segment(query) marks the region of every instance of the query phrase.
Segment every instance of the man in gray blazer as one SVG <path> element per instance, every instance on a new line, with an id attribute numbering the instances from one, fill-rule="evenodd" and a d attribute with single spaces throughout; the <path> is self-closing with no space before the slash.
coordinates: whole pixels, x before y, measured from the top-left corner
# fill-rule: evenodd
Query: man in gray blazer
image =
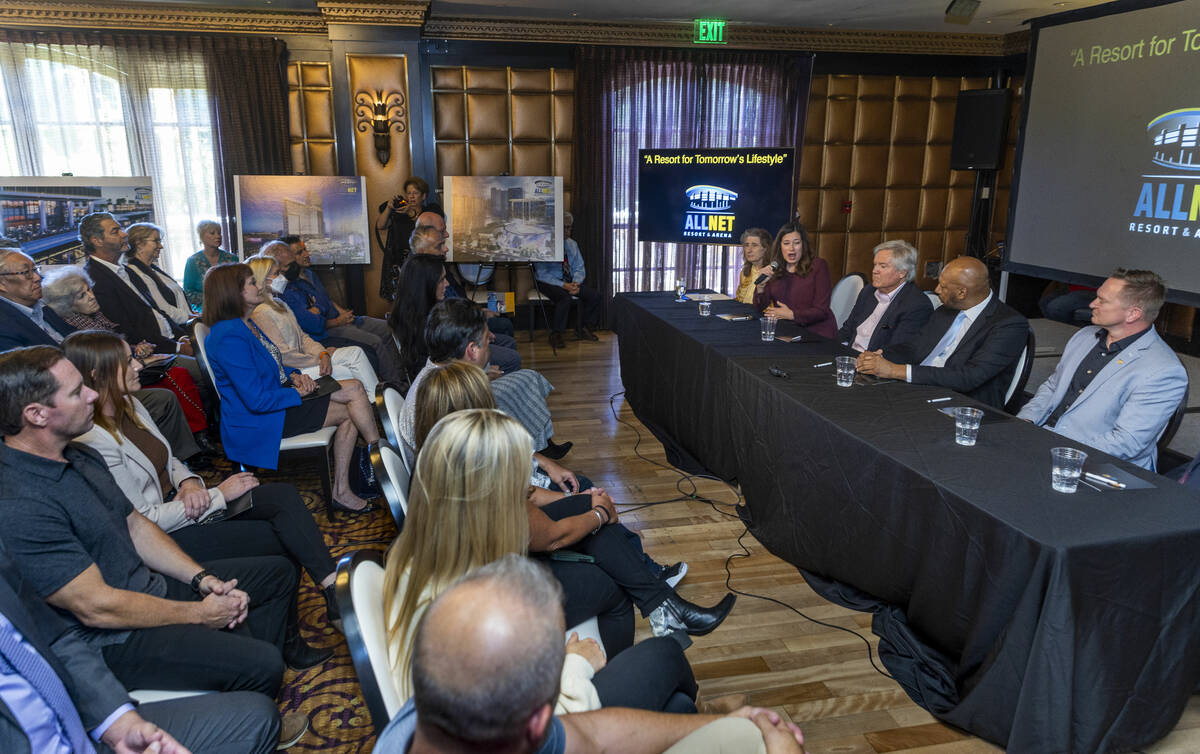
<path id="1" fill-rule="evenodd" d="M 1156 443 L 1185 393 L 1188 383 L 1187 373 L 1174 352 L 1158 335 L 1152 326 L 1165 299 L 1166 288 L 1161 278 L 1151 271 L 1118 269 L 1102 284 L 1090 306 L 1093 324 L 1079 330 L 1068 342 L 1058 366 L 1017 416 L 1152 471 L 1156 466 Z"/>

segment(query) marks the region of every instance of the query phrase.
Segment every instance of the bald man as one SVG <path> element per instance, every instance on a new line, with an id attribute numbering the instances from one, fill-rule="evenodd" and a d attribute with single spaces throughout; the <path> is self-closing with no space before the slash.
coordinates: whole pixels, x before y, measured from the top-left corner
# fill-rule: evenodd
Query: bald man
<path id="1" fill-rule="evenodd" d="M 991 290 L 986 266 L 974 257 L 958 257 L 946 265 L 940 274 L 936 292 L 942 304 L 930 317 L 926 325 L 911 341 L 860 354 L 857 364 L 859 372 L 915 383 L 941 386 L 967 395 L 996 408 L 1002 408 L 1020 354 L 1027 341 L 1029 326 L 1026 318 L 1000 301 Z"/>
<path id="2" fill-rule="evenodd" d="M 564 625 L 561 588 L 543 567 L 519 555 L 509 555 L 472 573 L 434 601 L 419 624 L 413 646 L 412 671 L 414 694 L 378 738 L 375 754 L 489 751 L 516 754 L 558 754 L 612 751 L 634 754 L 722 751 L 776 754 L 803 754 L 801 730 L 783 721 L 772 711 L 745 707 L 729 716 L 668 714 L 613 708 L 556 717 L 553 712 L 564 655 Z M 686 748 L 672 749 L 682 739 Z"/>

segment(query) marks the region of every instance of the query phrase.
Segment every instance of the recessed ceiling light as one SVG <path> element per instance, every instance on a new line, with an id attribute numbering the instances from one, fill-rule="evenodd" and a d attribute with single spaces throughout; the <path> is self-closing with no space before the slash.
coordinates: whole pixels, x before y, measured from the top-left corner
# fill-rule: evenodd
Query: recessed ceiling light
<path id="1" fill-rule="evenodd" d="M 1059 1 L 1061 2 L 1055 2 L 1053 3 L 1053 7 L 1063 7 L 1073 4 L 1069 2 L 1063 2 Z"/>

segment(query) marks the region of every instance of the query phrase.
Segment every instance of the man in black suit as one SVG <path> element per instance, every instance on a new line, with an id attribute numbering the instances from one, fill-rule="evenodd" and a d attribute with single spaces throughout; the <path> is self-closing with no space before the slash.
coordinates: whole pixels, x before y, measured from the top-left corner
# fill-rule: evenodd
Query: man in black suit
<path id="1" fill-rule="evenodd" d="M 977 258 L 959 257 L 947 264 L 941 273 L 936 291 L 943 305 L 936 310 L 918 336 L 909 342 L 859 354 L 857 369 L 864 373 L 921 384 L 939 385 L 970 396 L 993 407 L 1001 408 L 1019 356 L 1027 341 L 1029 325 L 1023 316 L 1000 301 L 991 290 L 986 266 Z"/>
<path id="2" fill-rule="evenodd" d="M 11 706 L 0 698 L 0 751 L 16 754 L 54 750 L 56 745 L 68 745 L 73 752 L 89 752 L 86 736 L 99 743 L 100 751 L 145 752 L 157 741 L 163 754 L 233 750 L 267 754 L 278 743 L 278 714 L 270 697 L 252 692 L 212 694 L 141 705 L 136 711 L 124 687 L 107 668 L 100 654 L 69 630 L 69 625 L 38 597 L 0 543 L 0 637 L 0 666 L 4 666 L 9 689 L 24 691 L 21 703 Z M 13 647 L 24 649 L 23 656 L 8 659 Z"/>
<path id="3" fill-rule="evenodd" d="M 918 255 L 916 249 L 906 241 L 894 240 L 875 246 L 871 283 L 862 290 L 852 311 L 837 333 L 836 339 L 860 352 L 879 350 L 893 343 L 898 344 L 912 340 L 926 323 L 932 311 L 932 307 L 925 293 L 913 284 Z"/>

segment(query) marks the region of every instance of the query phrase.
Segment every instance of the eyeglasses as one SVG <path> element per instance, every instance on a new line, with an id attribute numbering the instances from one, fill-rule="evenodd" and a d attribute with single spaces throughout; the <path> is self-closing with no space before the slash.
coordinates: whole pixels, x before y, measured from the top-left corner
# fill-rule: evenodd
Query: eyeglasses
<path id="1" fill-rule="evenodd" d="M 20 276 L 28 280 L 39 279 L 44 276 L 42 274 L 42 269 L 40 265 L 21 271 L 11 272 L 0 272 L 0 276 Z"/>

